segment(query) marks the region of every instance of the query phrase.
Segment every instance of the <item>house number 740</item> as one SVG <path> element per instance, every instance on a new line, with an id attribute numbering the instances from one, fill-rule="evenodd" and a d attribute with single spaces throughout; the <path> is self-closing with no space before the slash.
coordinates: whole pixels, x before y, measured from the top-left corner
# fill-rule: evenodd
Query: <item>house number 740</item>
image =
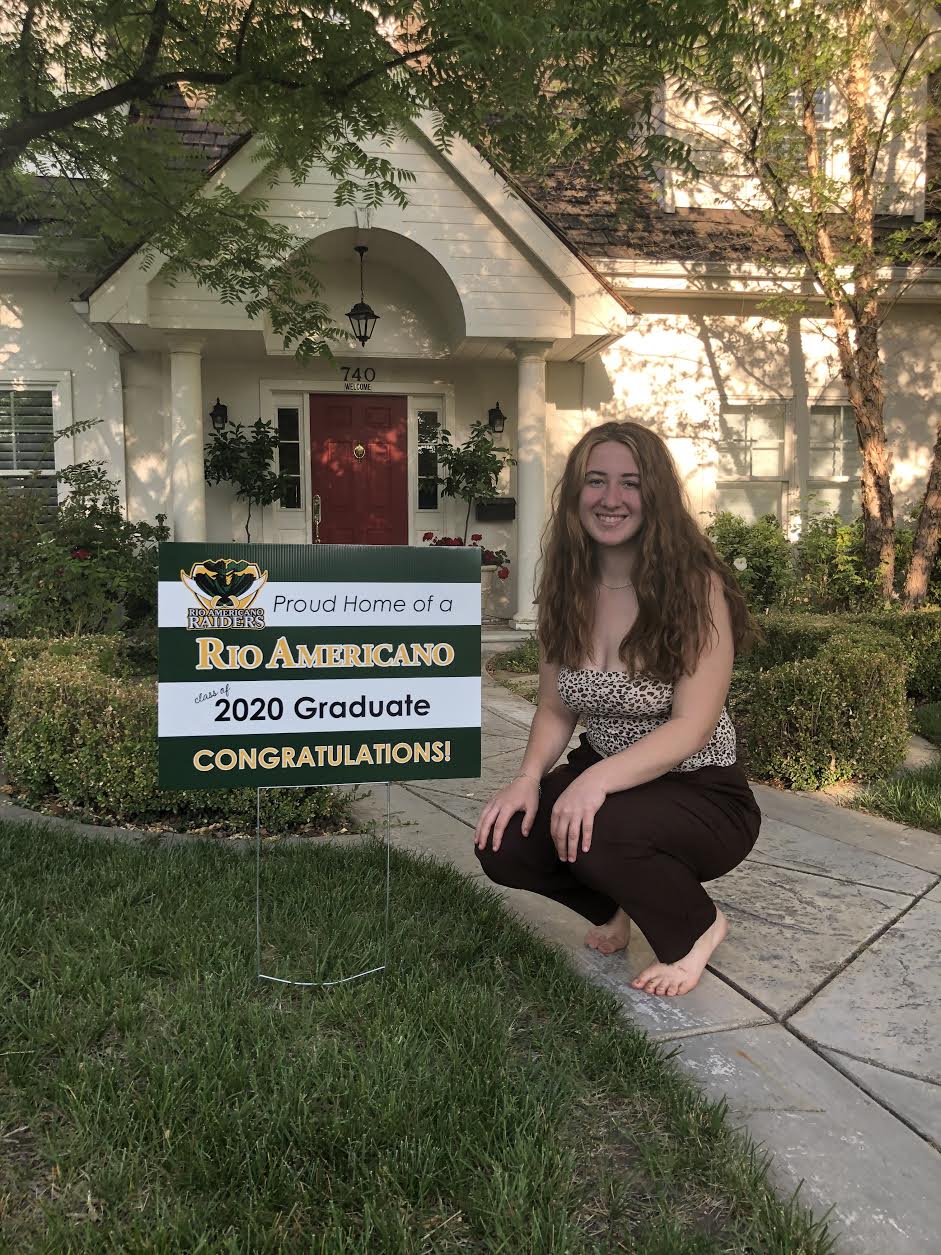
<path id="1" fill-rule="evenodd" d="M 374 381 L 376 376 L 376 371 L 372 368 L 360 368 L 340 367 L 343 376 L 344 382 L 349 382 L 353 381 L 358 382 L 362 381 L 370 383 Z"/>

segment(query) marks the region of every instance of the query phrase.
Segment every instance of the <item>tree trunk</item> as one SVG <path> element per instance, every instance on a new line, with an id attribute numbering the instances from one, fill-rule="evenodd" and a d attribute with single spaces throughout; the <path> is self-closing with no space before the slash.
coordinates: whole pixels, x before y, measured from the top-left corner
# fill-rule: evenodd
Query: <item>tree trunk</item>
<path id="1" fill-rule="evenodd" d="M 912 557 L 903 592 L 903 604 L 905 609 L 914 609 L 925 601 L 931 571 L 938 552 L 939 540 L 941 536 L 941 423 L 939 423 L 938 434 L 934 447 L 926 492 L 914 542 Z"/>
<path id="2" fill-rule="evenodd" d="M 889 601 L 893 595 L 895 556 L 895 525 L 889 454 L 884 425 L 884 392 L 881 365 L 878 352 L 878 325 L 874 317 L 867 318 L 856 328 L 855 349 L 852 341 L 848 312 L 837 294 L 827 292 L 834 325 L 841 374 L 856 421 L 858 441 L 862 456 L 861 490 L 866 564 L 869 570 L 878 572 L 880 592 L 884 600 Z"/>
<path id="3" fill-rule="evenodd" d="M 856 312 L 856 377 L 859 393 L 851 397 L 863 463 L 862 486 L 866 565 L 870 571 L 877 572 L 883 601 L 889 601 L 894 595 L 895 527 L 890 461 L 884 426 L 884 384 L 879 356 L 879 314 L 877 288 L 877 261 L 874 249 L 874 193 L 870 162 L 870 132 L 869 109 L 874 40 L 863 5 L 848 5 L 848 41 L 850 52 L 845 84 L 848 127 L 847 148 L 850 182 L 850 231 L 857 258 L 853 264 L 854 301 Z"/>
<path id="4" fill-rule="evenodd" d="M 849 394 L 856 420 L 858 437 L 862 458 L 862 494 L 866 566 L 870 571 L 878 572 L 881 596 L 887 601 L 892 598 L 894 590 L 895 544 L 895 524 L 889 453 L 884 424 L 884 387 L 878 349 L 878 330 L 874 319 L 868 319 L 858 328 L 856 338 L 856 381 Z"/>
<path id="5" fill-rule="evenodd" d="M 892 599 L 894 587 L 895 523 L 890 474 L 890 460 L 884 425 L 884 387 L 879 351 L 878 265 L 873 246 L 873 191 L 868 162 L 868 104 L 873 35 L 861 33 L 865 15 L 853 5 L 849 10 L 848 37 L 851 53 L 844 86 L 848 119 L 848 154 L 850 173 L 849 227 L 856 256 L 852 268 L 852 295 L 838 277 L 839 268 L 828 222 L 830 207 L 822 198 L 819 181 L 822 176 L 812 77 L 802 85 L 804 148 L 814 240 L 809 255 L 831 310 L 842 377 L 854 413 L 862 459 L 861 489 L 867 569 L 878 573 L 880 593 L 885 601 Z"/>

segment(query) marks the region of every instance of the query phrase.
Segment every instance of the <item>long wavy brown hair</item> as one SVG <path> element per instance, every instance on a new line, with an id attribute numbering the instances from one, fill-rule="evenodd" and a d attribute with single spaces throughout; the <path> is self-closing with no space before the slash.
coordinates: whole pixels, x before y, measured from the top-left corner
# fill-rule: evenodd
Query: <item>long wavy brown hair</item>
<path id="1" fill-rule="evenodd" d="M 590 455 L 597 445 L 614 440 L 632 451 L 640 473 L 640 491 L 644 516 L 632 579 L 639 606 L 638 617 L 621 642 L 619 656 L 630 674 L 644 672 L 671 683 L 692 670 L 715 629 L 709 606 L 710 577 L 714 571 L 721 578 L 728 605 L 736 653 L 747 647 L 753 635 L 749 611 L 734 576 L 695 521 L 670 451 L 661 437 L 634 421 L 608 422 L 589 430 L 572 449 L 553 495 L 553 512 L 543 536 L 541 571 L 537 592 L 539 640 L 547 661 L 574 668 L 584 665 L 592 636 L 599 569 L 596 547 L 579 520 L 578 505 Z"/>

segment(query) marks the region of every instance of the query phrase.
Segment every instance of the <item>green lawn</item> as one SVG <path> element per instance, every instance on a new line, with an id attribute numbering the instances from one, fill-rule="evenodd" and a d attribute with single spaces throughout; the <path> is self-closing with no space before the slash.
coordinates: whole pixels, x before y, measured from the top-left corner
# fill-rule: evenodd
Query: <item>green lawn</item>
<path id="1" fill-rule="evenodd" d="M 909 772 L 898 778 L 873 782 L 857 801 L 863 808 L 909 826 L 941 833 L 941 760 L 937 760 L 928 766 Z"/>
<path id="2" fill-rule="evenodd" d="M 799 1207 L 778 1202 L 765 1183 L 761 1161 L 641 1034 L 624 1025 L 613 999 L 583 983 L 558 955 L 504 913 L 496 896 L 445 867 L 399 854 L 393 860 L 392 964 L 386 974 L 326 990 L 302 991 L 256 982 L 254 974 L 254 859 L 207 843 L 137 848 L 3 825 L 0 829 L 0 959 L 5 1029 L 0 1050 L 0 1248 L 19 1251 L 400 1253 L 578 1253 L 820 1255 L 831 1243 Z M 380 955 L 385 849 L 374 843 L 352 851 L 320 844 L 265 852 L 265 963 L 299 976 L 363 967 Z"/>
<path id="3" fill-rule="evenodd" d="M 914 719 L 919 734 L 941 748 L 941 703 L 931 702 L 917 707 L 914 712 Z"/>

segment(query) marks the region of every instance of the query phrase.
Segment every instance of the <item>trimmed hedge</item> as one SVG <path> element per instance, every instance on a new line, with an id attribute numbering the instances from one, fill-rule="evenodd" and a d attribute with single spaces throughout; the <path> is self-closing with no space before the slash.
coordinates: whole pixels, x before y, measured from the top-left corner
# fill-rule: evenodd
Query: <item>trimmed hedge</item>
<path id="1" fill-rule="evenodd" d="M 908 653 L 910 669 L 908 684 L 908 695 L 917 701 L 941 701 L 941 610 L 925 610 L 877 615 L 858 615 L 859 622 L 891 634 L 904 644 Z"/>
<path id="2" fill-rule="evenodd" d="M 820 625 L 807 625 L 789 637 L 779 622 L 766 637 L 764 659 L 778 659 L 788 644 L 813 648 L 811 657 L 790 657 L 762 667 L 759 650 L 735 674 L 729 697 L 729 711 L 739 731 L 745 767 L 753 777 L 782 782 L 793 788 L 816 789 L 851 778 L 869 779 L 890 774 L 903 762 L 909 737 L 909 707 L 906 691 L 911 656 L 906 642 L 860 622 L 847 624 L 819 640 Z"/>
<path id="3" fill-rule="evenodd" d="M 916 701 L 941 701 L 941 609 L 852 615 L 823 615 L 804 613 L 772 612 L 756 617 L 755 622 L 760 635 L 752 650 L 740 661 L 744 667 L 770 667 L 789 661 L 812 657 L 837 633 L 843 634 L 857 627 L 889 636 L 904 647 L 908 668 L 907 692 Z"/>
<path id="4" fill-rule="evenodd" d="M 101 635 L 100 636 L 70 637 L 54 639 L 28 638 L 0 638 L 0 737 L 5 735 L 11 706 L 16 692 L 17 676 L 20 666 L 47 654 L 84 660 L 104 672 L 117 675 L 122 671 L 120 637 Z"/>
<path id="5" fill-rule="evenodd" d="M 193 827 L 222 821 L 248 832 L 254 825 L 255 793 L 254 789 L 163 791 L 158 789 L 156 684 L 151 680 L 130 679 L 106 673 L 95 664 L 109 655 L 93 646 L 87 657 L 60 655 L 46 646 L 46 651 L 19 662 L 8 721 L 5 757 L 8 779 L 34 803 L 54 796 L 68 806 L 122 822 L 165 822 L 169 826 Z M 278 790 L 267 795 L 264 812 L 266 829 L 280 832 L 312 827 L 321 830 L 345 826 L 350 820 L 349 797 L 325 788 Z"/>

